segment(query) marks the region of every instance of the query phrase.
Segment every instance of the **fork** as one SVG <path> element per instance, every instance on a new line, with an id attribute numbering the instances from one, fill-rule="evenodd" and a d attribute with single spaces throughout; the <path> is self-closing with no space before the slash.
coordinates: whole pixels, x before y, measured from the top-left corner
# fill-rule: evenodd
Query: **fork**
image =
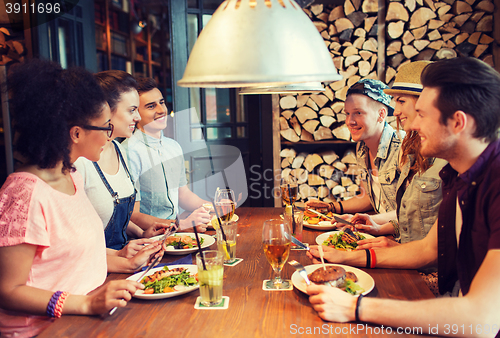
<path id="1" fill-rule="evenodd" d="M 296 260 L 292 260 L 288 262 L 291 266 L 293 266 L 305 281 L 307 285 L 309 285 L 311 284 L 306 271 L 303 265 L 297 261 Z"/>

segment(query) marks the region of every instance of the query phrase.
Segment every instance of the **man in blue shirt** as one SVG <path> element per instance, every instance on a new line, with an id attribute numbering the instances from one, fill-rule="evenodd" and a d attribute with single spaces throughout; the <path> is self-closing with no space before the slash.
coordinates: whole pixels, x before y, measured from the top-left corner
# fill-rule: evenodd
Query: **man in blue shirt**
<path id="1" fill-rule="evenodd" d="M 210 221 L 210 214 L 202 205 L 209 202 L 200 198 L 188 188 L 182 148 L 176 141 L 163 135 L 163 131 L 167 125 L 167 109 L 164 98 L 153 79 L 144 78 L 138 79 L 140 102 L 138 109 L 142 119 L 137 123 L 137 128 L 132 137 L 124 142 L 127 151 L 130 172 L 138 190 L 134 212 L 131 219 L 145 218 L 149 215 L 164 219 L 175 219 L 179 212 L 179 206 L 192 213 L 186 218 L 180 221 L 180 229 L 191 229 L 193 221 L 199 231 L 206 231 L 207 225 Z"/>

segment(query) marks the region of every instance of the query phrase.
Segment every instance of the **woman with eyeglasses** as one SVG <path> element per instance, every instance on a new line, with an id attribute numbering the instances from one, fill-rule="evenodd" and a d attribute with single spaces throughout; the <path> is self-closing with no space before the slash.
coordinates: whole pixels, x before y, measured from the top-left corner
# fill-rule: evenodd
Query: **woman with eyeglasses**
<path id="1" fill-rule="evenodd" d="M 108 254 L 131 258 L 144 248 L 144 244 L 148 244 L 153 242 L 150 237 L 164 233 L 169 223 L 160 219 L 156 219 L 150 224 L 142 225 L 145 230 L 129 220 L 133 211 L 136 193 L 132 179 L 128 169 L 128 165 L 124 150 L 116 138 L 129 138 L 133 134 L 136 124 L 141 118 L 138 112 L 139 98 L 136 80 L 129 74 L 123 71 L 111 70 L 95 74 L 96 79 L 103 91 L 111 111 L 111 129 L 108 135 L 112 140 L 105 145 L 98 161 L 92 161 L 82 157 L 75 162 L 76 169 L 83 175 L 85 190 L 90 200 L 100 217 L 103 223 Z M 141 239 L 128 242 L 129 237 Z"/>
<path id="2" fill-rule="evenodd" d="M 81 175 L 74 170 L 73 163 L 81 155 L 92 161 L 98 161 L 112 130 L 110 123 L 111 114 L 103 93 L 92 74 L 82 69 L 63 70 L 58 64 L 48 61 L 32 60 L 25 64 L 13 67 L 8 79 L 8 87 L 11 95 L 10 108 L 15 134 L 15 149 L 25 163 L 9 176 L 0 190 L 0 336 L 32 337 L 40 333 L 53 319 L 65 314 L 95 315 L 106 313 L 115 306 L 124 307 L 135 291 L 144 287 L 139 283 L 125 280 L 112 281 L 103 285 L 108 270 L 121 269 L 132 272 L 146 265 L 151 258 L 161 250 L 161 243 L 152 244 L 132 260 L 106 255 L 104 234 L 102 230 L 102 222 L 85 193 Z"/>

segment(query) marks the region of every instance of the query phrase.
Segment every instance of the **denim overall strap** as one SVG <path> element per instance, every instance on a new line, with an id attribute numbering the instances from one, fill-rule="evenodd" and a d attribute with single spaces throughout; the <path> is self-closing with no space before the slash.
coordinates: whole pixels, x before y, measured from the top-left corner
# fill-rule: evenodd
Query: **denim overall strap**
<path id="1" fill-rule="evenodd" d="M 114 206 L 113 213 L 109 221 L 104 230 L 106 242 L 106 247 L 113 249 L 120 250 L 127 242 L 126 230 L 134 207 L 135 202 L 136 190 L 130 197 L 118 198 L 118 194 L 113 190 L 96 162 L 93 163 L 101 179 L 113 198 L 114 200 Z M 113 142 L 121 163 L 123 166 L 129 178 L 130 178 L 130 174 L 117 145 Z"/>

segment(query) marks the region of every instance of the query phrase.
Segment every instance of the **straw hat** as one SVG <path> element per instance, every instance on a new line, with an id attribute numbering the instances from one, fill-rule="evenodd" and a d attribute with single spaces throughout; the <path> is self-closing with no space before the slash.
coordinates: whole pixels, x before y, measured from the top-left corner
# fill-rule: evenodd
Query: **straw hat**
<path id="1" fill-rule="evenodd" d="M 420 77 L 425 67 L 432 62 L 428 61 L 415 61 L 402 65 L 399 69 L 396 75 L 392 88 L 383 90 L 385 93 L 391 95 L 400 94 L 404 94 L 415 95 L 419 96 L 423 88 L 422 83 L 421 85 Z"/>

